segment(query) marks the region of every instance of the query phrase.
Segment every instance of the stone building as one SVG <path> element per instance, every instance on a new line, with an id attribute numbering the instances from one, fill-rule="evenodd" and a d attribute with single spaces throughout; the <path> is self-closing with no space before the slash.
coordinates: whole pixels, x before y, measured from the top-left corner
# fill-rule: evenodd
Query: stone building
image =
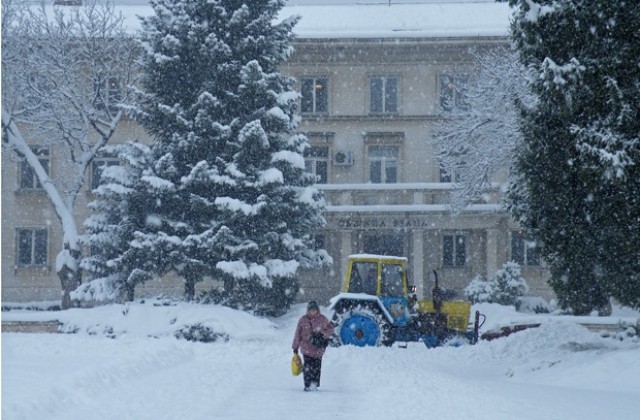
<path id="1" fill-rule="evenodd" d="M 283 15 L 300 14 L 294 55 L 281 71 L 296 78 L 301 96 L 301 130 L 308 136 L 311 146 L 305 156 L 307 168 L 318 176 L 318 188 L 324 191 L 328 203 L 326 228 L 317 234 L 317 246 L 325 248 L 334 259 L 333 268 L 301 272 L 302 300 L 315 299 L 325 302 L 339 290 L 348 254 L 369 253 L 406 256 L 409 260 L 410 277 L 420 296 L 426 296 L 433 284 L 432 270 L 437 270 L 444 286 L 459 294 L 474 276 L 489 277 L 507 261 L 518 261 L 534 295 L 551 298 L 552 293 L 545 281 L 549 273 L 508 214 L 501 209 L 499 188 L 487 195 L 487 202 L 475 204 L 454 216 L 447 205 L 454 185 L 450 175 L 441 171 L 430 142 L 441 116 L 443 100 L 455 94 L 453 71 L 471 64 L 470 49 L 481 50 L 507 44 L 509 13 L 507 4 L 494 2 L 395 4 L 290 5 L 283 10 Z M 2 158 L 2 301 L 57 300 L 61 292 L 54 265 L 61 241 L 60 227 L 43 191 L 33 182 L 23 164 L 4 152 Z M 159 279 L 138 290 L 138 294 L 181 294 L 182 286 L 178 279 Z M 118 140 L 137 138 L 148 142 L 145 132 L 128 120 L 118 130 Z M 57 150 L 43 150 L 41 158 L 49 162 L 52 177 L 63 167 Z M 121 6 L 133 30 L 137 28 L 133 14 L 151 13 L 149 8 Z M 92 197 L 88 189 L 78 205 L 80 223 L 87 216 L 86 204 Z"/>

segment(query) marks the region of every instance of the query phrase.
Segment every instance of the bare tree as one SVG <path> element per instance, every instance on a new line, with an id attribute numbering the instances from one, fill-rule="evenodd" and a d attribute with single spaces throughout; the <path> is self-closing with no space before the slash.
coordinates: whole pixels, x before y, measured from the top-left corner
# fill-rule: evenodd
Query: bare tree
<path id="1" fill-rule="evenodd" d="M 530 106 L 534 99 L 528 90 L 526 69 L 520 64 L 516 52 L 507 47 L 485 52 L 474 52 L 474 66 L 470 69 L 453 69 L 449 72 L 451 76 L 451 94 L 446 103 L 443 118 L 433 139 L 435 148 L 441 167 L 459 186 L 453 194 L 452 205 L 453 211 L 461 211 L 466 205 L 482 200 L 482 196 L 493 187 L 492 182 L 499 171 L 511 168 L 515 148 L 522 139 L 518 129 L 518 106 Z"/>
<path id="2" fill-rule="evenodd" d="M 56 272 L 60 278 L 63 292 L 62 307 L 70 307 L 69 293 L 81 283 L 79 264 L 81 253 L 75 211 L 76 199 L 85 185 L 87 171 L 103 146 L 111 139 L 124 115 L 124 106 L 127 102 L 127 86 L 133 85 L 136 72 L 136 46 L 123 25 L 123 17 L 116 13 L 112 5 L 90 1 L 82 6 L 47 6 L 43 3 L 33 6 L 14 0 L 2 1 L 2 148 L 27 164 L 46 193 L 62 226 L 63 236 L 62 250 L 56 260 Z M 64 163 L 62 169 L 52 178 L 32 148 L 34 144 L 47 149 L 55 149 Z"/>

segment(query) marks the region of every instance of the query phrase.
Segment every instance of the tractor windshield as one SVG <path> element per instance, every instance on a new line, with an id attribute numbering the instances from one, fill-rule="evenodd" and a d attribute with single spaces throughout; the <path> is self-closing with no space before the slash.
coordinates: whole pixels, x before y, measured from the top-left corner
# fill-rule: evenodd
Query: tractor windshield
<path id="1" fill-rule="evenodd" d="M 382 271 L 382 296 L 404 296 L 403 283 L 403 273 L 401 265 L 393 264 L 384 264 Z"/>
<path id="2" fill-rule="evenodd" d="M 349 292 L 354 293 L 364 293 L 373 295 L 377 295 L 377 281 L 378 277 L 377 272 L 377 263 L 373 262 L 357 262 L 352 265 L 351 275 L 349 287 Z"/>

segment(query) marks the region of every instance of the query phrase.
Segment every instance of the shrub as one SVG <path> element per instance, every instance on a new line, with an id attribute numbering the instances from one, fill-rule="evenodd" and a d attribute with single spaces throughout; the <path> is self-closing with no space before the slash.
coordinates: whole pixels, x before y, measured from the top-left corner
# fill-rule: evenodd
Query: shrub
<path id="1" fill-rule="evenodd" d="M 487 302 L 491 293 L 491 287 L 490 283 L 485 280 L 480 276 L 476 276 L 476 277 L 472 279 L 468 286 L 464 289 L 464 293 L 467 299 L 473 303 Z"/>
<path id="2" fill-rule="evenodd" d="M 634 343 L 640 343 L 640 320 L 638 323 L 634 324 L 626 322 L 619 322 L 617 330 L 612 332 L 608 331 L 604 331 L 600 334 L 602 337 L 614 339 L 618 341 L 626 341 Z"/>
<path id="3" fill-rule="evenodd" d="M 504 264 L 502 269 L 498 270 L 490 282 L 491 288 L 489 299 L 490 302 L 506 305 L 516 305 L 518 299 L 527 293 L 529 289 L 525 279 L 521 275 L 521 270 L 519 264 L 512 262 L 508 262 Z"/>
<path id="4" fill-rule="evenodd" d="M 550 313 L 551 309 L 550 305 L 544 299 L 540 297 L 534 297 L 531 296 L 527 297 L 522 297 L 518 298 L 515 306 L 518 312 L 533 313 L 539 314 L 542 313 Z"/>
<path id="5" fill-rule="evenodd" d="M 218 341 L 220 339 L 226 342 L 230 339 L 227 334 L 214 331 L 212 328 L 201 324 L 195 324 L 193 325 L 186 325 L 182 328 L 174 333 L 174 336 L 178 339 L 184 339 L 188 341 L 193 341 L 197 342 L 210 343 Z"/>
<path id="6" fill-rule="evenodd" d="M 492 278 L 488 281 L 483 280 L 480 276 L 476 276 L 464 290 L 466 297 L 473 303 L 485 302 L 496 303 L 504 305 L 516 305 L 518 301 L 529 289 L 525 279 L 521 275 L 520 266 L 513 262 L 507 262 L 502 268 L 496 272 Z"/>

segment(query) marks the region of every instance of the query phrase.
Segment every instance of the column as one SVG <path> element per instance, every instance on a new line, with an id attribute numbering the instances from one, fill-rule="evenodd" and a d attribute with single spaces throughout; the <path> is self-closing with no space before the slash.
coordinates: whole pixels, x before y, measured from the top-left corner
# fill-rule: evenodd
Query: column
<path id="1" fill-rule="evenodd" d="M 353 253 L 352 248 L 352 232 L 348 230 L 339 232 L 340 237 L 341 241 L 341 245 L 339 261 L 334 261 L 334 267 L 339 267 L 340 287 L 340 291 L 341 289 L 345 278 L 347 266 L 347 260 L 349 256 Z"/>
<path id="2" fill-rule="evenodd" d="M 419 299 L 423 299 L 424 295 L 424 254 L 423 231 L 419 230 L 413 231 L 413 256 L 412 261 L 409 261 L 409 270 L 410 268 L 412 278 L 411 283 L 416 286 L 416 293 Z"/>
<path id="3" fill-rule="evenodd" d="M 485 280 L 492 276 L 498 269 L 498 259 L 499 237 L 499 233 L 497 229 L 486 229 L 486 267 Z"/>

